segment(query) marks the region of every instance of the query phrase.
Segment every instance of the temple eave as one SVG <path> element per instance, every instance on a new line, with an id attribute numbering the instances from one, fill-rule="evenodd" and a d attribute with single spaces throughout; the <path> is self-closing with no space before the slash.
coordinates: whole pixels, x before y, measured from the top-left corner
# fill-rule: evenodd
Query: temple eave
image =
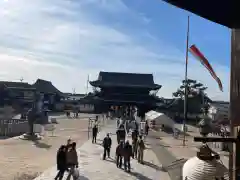
<path id="1" fill-rule="evenodd" d="M 94 87 L 104 88 L 107 87 L 121 87 L 136 88 L 140 88 L 153 90 L 157 90 L 161 88 L 162 86 L 157 84 L 143 85 L 139 85 L 131 84 L 133 85 L 125 84 L 116 84 L 104 82 L 102 82 L 98 80 L 94 81 L 91 81 L 89 82 L 91 86 L 92 85 Z"/>

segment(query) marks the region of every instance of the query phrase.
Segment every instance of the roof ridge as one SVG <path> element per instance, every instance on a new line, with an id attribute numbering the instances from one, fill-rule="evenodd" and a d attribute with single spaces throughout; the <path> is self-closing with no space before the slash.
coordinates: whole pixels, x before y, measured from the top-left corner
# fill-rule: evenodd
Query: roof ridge
<path id="1" fill-rule="evenodd" d="M 131 72 L 116 72 L 104 71 L 100 71 L 100 73 L 104 73 L 117 74 L 123 74 L 136 75 L 152 75 L 153 77 L 153 73 L 139 73 L 135 72 L 129 73 Z"/>
<path id="2" fill-rule="evenodd" d="M 36 82 L 39 81 L 48 82 L 46 83 L 50 83 L 53 84 L 51 83 L 53 82 L 42 79 L 39 79 L 39 77 Z"/>

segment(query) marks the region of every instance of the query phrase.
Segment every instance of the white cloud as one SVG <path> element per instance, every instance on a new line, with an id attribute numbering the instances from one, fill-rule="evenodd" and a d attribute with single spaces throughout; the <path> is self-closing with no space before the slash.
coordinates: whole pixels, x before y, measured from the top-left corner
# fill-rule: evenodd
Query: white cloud
<path id="1" fill-rule="evenodd" d="M 159 95 L 169 97 L 174 90 L 179 86 L 180 82 L 184 77 L 184 55 L 172 46 L 163 42 L 157 42 L 156 39 L 147 32 L 143 31 L 145 33 L 147 40 L 137 40 L 134 34 L 127 33 L 115 27 L 118 22 L 114 24 L 108 24 L 101 21 L 102 17 L 98 17 L 97 10 L 118 16 L 125 14 L 130 19 L 139 23 L 139 26 L 143 26 L 151 19 L 145 18 L 143 14 L 136 13 L 123 4 L 120 0 L 96 0 L 82 1 L 60 0 L 12 0 L 6 1 L 0 0 L 0 25 L 1 29 L 0 36 L 0 80 L 17 80 L 22 77 L 31 83 L 38 78 L 51 80 L 61 91 L 71 91 L 75 87 L 77 92 L 85 92 L 87 76 L 89 73 L 92 80 L 96 78 L 97 74 L 100 70 L 147 73 L 154 73 L 156 82 L 163 85 Z M 197 79 L 209 87 L 208 94 L 216 99 L 228 99 L 228 81 L 229 73 L 228 69 L 218 64 L 213 65 L 223 82 L 225 89 L 224 93 L 220 93 L 215 82 L 204 68 L 196 61 L 191 59 L 189 67 L 189 77 Z M 150 48 L 154 48 L 156 42 L 159 47 L 157 51 Z"/>

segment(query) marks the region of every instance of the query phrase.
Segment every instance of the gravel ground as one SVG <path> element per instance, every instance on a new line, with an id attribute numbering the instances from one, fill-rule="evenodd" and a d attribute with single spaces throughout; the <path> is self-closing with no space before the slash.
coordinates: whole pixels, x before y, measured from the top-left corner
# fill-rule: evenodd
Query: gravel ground
<path id="1" fill-rule="evenodd" d="M 78 147 L 82 145 L 88 138 L 88 118 L 74 119 L 67 119 L 61 118 L 57 121 L 60 123 L 56 125 L 56 129 L 53 136 L 51 136 L 51 133 L 47 133 L 44 139 L 37 142 L 30 141 L 26 140 L 22 140 L 18 138 L 4 139 L 0 140 L 0 180 L 20 180 L 19 176 L 36 176 L 37 173 L 40 173 L 46 169 L 54 165 L 56 160 L 56 152 L 61 144 L 65 144 L 68 138 L 70 137 L 77 142 Z M 23 180 L 28 180 L 24 178 Z"/>

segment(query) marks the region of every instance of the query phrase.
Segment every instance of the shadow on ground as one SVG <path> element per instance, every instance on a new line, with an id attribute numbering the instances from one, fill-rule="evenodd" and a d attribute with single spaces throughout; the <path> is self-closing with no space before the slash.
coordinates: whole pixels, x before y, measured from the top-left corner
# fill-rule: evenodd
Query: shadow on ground
<path id="1" fill-rule="evenodd" d="M 150 162 L 144 161 L 144 165 L 152 168 L 158 171 L 162 170 L 162 167 L 160 167 Z"/>
<path id="2" fill-rule="evenodd" d="M 107 158 L 104 160 L 115 164 L 116 164 L 116 163 L 115 159 L 111 158 Z"/>
<path id="3" fill-rule="evenodd" d="M 50 149 L 52 146 L 52 145 L 47 144 L 43 142 L 42 142 L 35 140 L 37 141 L 33 141 L 35 146 L 38 148 L 46 149 Z"/>
<path id="4" fill-rule="evenodd" d="M 82 180 L 88 180 L 90 179 L 84 176 L 80 175 L 77 179 Z M 71 176 L 67 176 L 66 180 L 71 180 Z"/>
<path id="5" fill-rule="evenodd" d="M 135 179 L 144 180 L 153 180 L 149 178 L 140 173 L 136 172 L 130 172 L 129 174 L 135 177 L 137 178 Z"/>

